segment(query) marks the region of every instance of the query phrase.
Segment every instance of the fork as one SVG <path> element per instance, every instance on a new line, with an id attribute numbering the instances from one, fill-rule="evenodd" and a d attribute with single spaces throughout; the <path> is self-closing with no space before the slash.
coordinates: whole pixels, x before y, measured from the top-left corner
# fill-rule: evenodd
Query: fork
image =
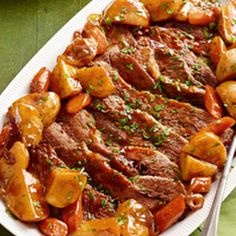
<path id="1" fill-rule="evenodd" d="M 201 233 L 201 236 L 217 236 L 217 232 L 219 216 L 222 202 L 223 200 L 224 193 L 228 178 L 231 167 L 232 162 L 236 148 L 236 134 L 235 134 L 232 142 L 224 169 L 223 173 L 218 184 L 217 190 L 215 196 L 212 206 L 203 229 Z"/>

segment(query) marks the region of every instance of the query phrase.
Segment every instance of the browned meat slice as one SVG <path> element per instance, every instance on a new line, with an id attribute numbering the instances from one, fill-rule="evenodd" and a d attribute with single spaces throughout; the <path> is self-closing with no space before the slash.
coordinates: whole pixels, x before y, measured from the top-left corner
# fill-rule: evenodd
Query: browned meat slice
<path id="1" fill-rule="evenodd" d="M 178 30 L 174 29 L 176 28 L 171 28 L 155 27 L 153 30 L 159 35 L 158 39 L 162 41 L 160 42 L 166 44 L 167 46 L 175 51 L 175 55 L 170 55 L 170 58 L 174 60 L 177 64 L 182 65 L 184 65 L 177 62 L 182 59 L 188 66 L 190 72 L 196 80 L 205 85 L 205 84 L 209 84 L 215 87 L 218 83 L 218 82 L 215 75 L 212 71 L 210 67 L 204 63 L 202 59 L 197 57 L 187 46 L 186 48 L 186 43 L 183 37 L 186 38 L 186 34 L 192 37 L 192 42 L 196 42 L 193 40 L 195 37 L 190 34 L 185 33 L 185 35 L 184 36 L 184 31 Z"/>
<path id="2" fill-rule="evenodd" d="M 105 158 L 96 153 L 89 151 L 85 146 L 85 144 L 81 147 L 72 139 L 65 133 L 63 133 L 63 139 L 56 136 L 60 135 L 59 129 L 55 123 L 45 130 L 45 141 L 54 147 L 59 157 L 69 163 L 67 164 L 72 166 L 79 163 L 83 166 L 90 176 L 91 176 L 93 183 L 105 189 L 110 193 L 112 197 L 119 201 L 124 201 L 131 198 L 135 199 L 146 206 L 150 209 L 157 209 L 159 205 L 157 199 L 152 199 L 145 196 L 141 193 L 139 189 L 124 176 L 116 170 L 112 169 Z M 52 129 L 55 129 L 56 127 L 57 131 L 53 132 Z M 69 154 L 70 159 L 67 158 Z M 74 164 L 72 165 L 72 159 Z"/>
<path id="3" fill-rule="evenodd" d="M 78 144 L 74 142 L 74 140 L 66 134 L 61 125 L 55 122 L 54 123 L 45 129 L 43 135 L 43 142 L 48 144 L 52 146 L 61 160 L 63 160 L 69 167 L 73 167 L 77 162 L 79 159 L 83 158 L 83 154 L 80 150 Z"/>
<path id="4" fill-rule="evenodd" d="M 133 176 L 138 174 L 138 171 L 133 167 L 133 163 L 124 159 L 120 154 L 114 153 L 110 150 L 108 148 L 104 142 L 101 138 L 101 134 L 99 130 L 95 126 L 95 122 L 93 117 L 90 113 L 85 110 L 80 111 L 75 114 L 71 115 L 65 112 L 61 112 L 59 119 L 61 121 L 61 125 L 67 134 L 74 139 L 77 143 L 85 142 L 88 146 L 90 150 L 100 153 L 105 156 L 110 160 L 110 165 L 114 168 L 120 171 L 128 176 Z M 109 142 L 106 144 L 109 145 Z"/>
<path id="5" fill-rule="evenodd" d="M 148 140 L 144 140 L 142 136 L 140 135 L 135 135 L 133 134 L 136 128 L 136 125 L 133 125 L 133 129 L 129 129 L 129 127 L 122 129 L 118 122 L 113 122 L 113 119 L 101 112 L 95 110 L 93 112 L 96 123 L 97 128 L 101 130 L 103 139 L 106 140 L 106 143 L 110 143 L 112 147 L 117 147 L 115 146 L 122 147 L 127 145 L 131 145 L 143 147 L 147 147 L 154 148 L 153 144 Z M 134 131 L 130 131 L 128 130 L 133 130 L 134 128 Z"/>
<path id="6" fill-rule="evenodd" d="M 41 143 L 43 144 L 39 145 L 30 149 L 30 155 L 31 159 L 30 164 L 28 168 L 29 172 L 39 179 L 42 184 L 44 184 L 48 174 L 51 169 L 55 167 L 68 168 L 64 162 L 59 158 L 58 158 L 56 153 L 55 151 L 50 145 Z"/>
<path id="7" fill-rule="evenodd" d="M 171 28 L 174 32 L 175 31 L 179 37 L 179 39 L 185 43 L 188 47 L 190 49 L 196 54 L 198 55 L 209 56 L 209 45 L 208 41 L 209 39 L 212 35 L 207 28 L 208 27 L 200 27 L 187 24 L 177 23 L 168 23 L 163 27 L 167 28 Z"/>
<path id="8" fill-rule="evenodd" d="M 203 106 L 205 90 L 196 86 L 193 85 L 189 86 L 185 83 L 182 83 L 169 78 L 170 77 L 163 76 L 159 78 L 159 79 L 156 83 L 153 88 L 152 93 L 157 94 L 163 93 L 164 92 L 170 98 L 175 99 L 179 101 L 188 102 L 194 105 L 198 105 Z"/>
<path id="9" fill-rule="evenodd" d="M 135 179 L 134 183 L 141 189 L 143 193 L 152 198 L 157 198 L 161 200 L 161 201 L 168 202 L 176 196 L 176 194 L 182 193 L 184 194 L 185 193 L 185 189 L 181 181 L 157 176 L 140 176 Z"/>
<path id="10" fill-rule="evenodd" d="M 106 156 L 111 154 L 110 153 L 106 148 L 104 143 L 100 136 L 100 132 L 96 129 L 95 124 L 94 118 L 93 117 L 90 113 L 85 110 L 83 110 L 72 115 L 68 114 L 65 110 L 62 110 L 58 117 L 58 121 L 62 123 L 61 124 L 63 128 L 69 135 L 71 137 L 75 140 L 80 143 L 85 142 L 91 150 L 101 153 Z"/>
<path id="11" fill-rule="evenodd" d="M 96 190 L 91 186 L 87 184 L 83 192 L 82 202 L 83 210 L 83 220 L 85 221 L 94 219 L 98 219 L 110 217 L 114 216 L 115 212 L 115 207 L 114 200 L 109 196 Z"/>
<path id="12" fill-rule="evenodd" d="M 118 46 L 121 50 L 125 51 L 126 50 L 132 51 L 132 47 L 133 47 L 136 41 L 134 37 L 130 31 L 123 25 L 114 25 L 109 29 L 111 30 L 107 30 L 106 33 L 107 39 L 110 46 L 114 45 Z"/>
<path id="13" fill-rule="evenodd" d="M 104 112 L 111 119 L 117 124 L 118 128 L 126 131 L 126 132 L 143 139 L 143 140 L 147 140 L 155 147 L 162 152 L 175 161 L 178 161 L 181 149 L 181 148 L 187 141 L 182 137 L 172 131 L 170 127 L 166 127 L 161 124 L 157 121 L 150 115 L 140 110 L 134 110 L 130 107 L 125 105 L 125 102 L 119 97 L 115 95 L 112 95 L 103 99 L 97 100 L 93 103 L 93 109 L 98 110 L 98 107 L 103 107 L 104 109 L 100 112 Z"/>
<path id="14" fill-rule="evenodd" d="M 140 90 L 152 89 L 155 83 L 154 79 L 146 72 L 142 65 L 137 62 L 132 56 L 126 54 L 120 53 L 116 53 L 112 55 L 111 59 L 113 67 L 114 67 L 118 70 L 120 74 L 125 80 L 136 88 Z"/>
<path id="15" fill-rule="evenodd" d="M 179 170 L 178 165 L 173 162 L 172 162 L 163 154 L 156 150 L 151 149 L 142 147 L 130 146 L 126 146 L 122 151 L 123 154 L 128 160 L 132 160 L 136 162 L 139 170 L 142 175 L 151 175 L 168 178 L 177 179 L 179 178 L 180 171 Z"/>
<path id="16" fill-rule="evenodd" d="M 112 55 L 116 53 L 120 53 L 118 52 L 120 51 L 118 46 L 116 45 L 112 46 L 109 46 L 111 47 L 107 48 L 105 52 L 97 57 L 96 57 L 94 61 L 96 62 L 103 61 L 109 64 L 111 64 L 111 55 Z"/>

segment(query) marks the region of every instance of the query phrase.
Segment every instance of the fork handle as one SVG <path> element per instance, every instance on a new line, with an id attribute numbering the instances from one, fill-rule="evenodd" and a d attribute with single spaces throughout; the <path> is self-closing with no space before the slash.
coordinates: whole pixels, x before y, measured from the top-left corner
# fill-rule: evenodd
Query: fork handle
<path id="1" fill-rule="evenodd" d="M 224 192 L 228 177 L 231 167 L 232 162 L 236 148 L 236 136 L 235 134 L 229 151 L 229 152 L 226 164 L 222 175 L 218 184 L 218 186 L 213 203 L 205 224 L 203 229 L 201 233 L 201 236 L 217 236 L 217 232 L 219 216 L 221 205 L 223 198 Z"/>

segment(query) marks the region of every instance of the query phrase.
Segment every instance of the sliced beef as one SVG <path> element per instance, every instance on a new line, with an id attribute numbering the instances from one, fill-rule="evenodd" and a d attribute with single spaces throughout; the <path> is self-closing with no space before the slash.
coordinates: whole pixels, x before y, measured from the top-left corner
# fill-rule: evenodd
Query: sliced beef
<path id="1" fill-rule="evenodd" d="M 133 163 L 125 159 L 120 155 L 116 153 L 111 152 L 101 138 L 101 133 L 95 126 L 95 122 L 93 117 L 90 113 L 85 110 L 81 110 L 75 114 L 71 115 L 65 112 L 61 112 L 59 116 L 60 123 L 64 131 L 78 143 L 85 142 L 92 151 L 100 153 L 109 159 L 111 166 L 116 169 L 128 176 L 133 176 L 138 174 L 138 171 L 133 167 Z M 106 143 L 109 144 L 109 142 Z"/>
<path id="2" fill-rule="evenodd" d="M 123 78 L 129 83 L 139 90 L 146 90 L 153 88 L 153 87 L 155 83 L 154 79 L 146 72 L 142 65 L 137 62 L 132 56 L 126 54 L 120 53 L 115 53 L 117 54 L 113 54 L 111 59 L 113 67 L 115 67 Z"/>
<path id="3" fill-rule="evenodd" d="M 91 186 L 87 184 L 83 192 L 82 202 L 83 210 L 83 220 L 85 221 L 89 220 L 96 219 L 106 218 L 114 216 L 115 212 L 115 206 L 114 201 L 110 196 L 100 192 L 95 189 Z"/>
<path id="4" fill-rule="evenodd" d="M 153 198 L 157 198 L 161 200 L 161 201 L 168 202 L 175 197 L 177 196 L 175 195 L 181 193 L 185 194 L 185 189 L 181 181 L 157 176 L 138 176 L 140 177 L 136 178 L 134 183 L 139 187 L 143 193 L 149 197 Z"/>
<path id="5" fill-rule="evenodd" d="M 178 62 L 177 57 L 180 61 L 182 59 L 188 65 L 190 72 L 196 80 L 205 85 L 205 84 L 209 84 L 215 87 L 218 83 L 218 82 L 215 75 L 209 66 L 207 65 L 190 50 L 186 45 L 186 43 L 184 39 L 187 35 L 192 38 L 192 42 L 195 37 L 190 34 L 188 34 L 183 31 L 173 28 L 155 27 L 156 34 L 160 34 L 158 38 L 161 38 L 161 43 L 163 43 L 167 45 L 167 46 L 175 51 L 176 55 L 171 55 L 171 58 L 176 61 L 177 64 Z"/>
<path id="6" fill-rule="evenodd" d="M 106 158 L 103 157 L 97 153 L 92 152 L 87 149 L 85 144 L 79 145 L 71 138 L 65 133 L 61 132 L 58 124 L 54 123 L 53 125 L 46 129 L 45 139 L 44 140 L 54 147 L 59 157 L 63 160 L 67 161 L 71 166 L 73 161 L 73 165 L 80 163 L 85 169 L 87 173 L 91 176 L 93 183 L 97 186 L 106 190 L 117 200 L 122 202 L 126 200 L 131 198 L 135 199 L 139 202 L 147 207 L 152 210 L 158 209 L 160 205 L 158 199 L 153 199 L 148 197 L 144 195 L 142 191 L 130 181 L 123 175 L 117 171 L 111 168 Z M 63 133 L 63 140 L 61 137 L 61 133 Z M 57 130 L 52 132 L 55 127 Z M 68 156 L 70 157 L 68 160 Z"/>
<path id="7" fill-rule="evenodd" d="M 122 49 L 124 50 L 130 48 L 132 48 L 135 44 L 136 41 L 133 35 L 129 30 L 128 28 L 123 25 L 113 25 L 110 29 L 106 31 L 106 34 L 109 45 L 112 46 L 114 45 L 119 47 L 121 51 Z"/>
<path id="8" fill-rule="evenodd" d="M 175 31 L 181 41 L 182 40 L 188 47 L 188 48 L 192 50 L 196 55 L 209 56 L 209 44 L 208 40 L 211 35 L 212 37 L 212 34 L 208 31 L 207 27 L 200 27 L 187 24 L 177 23 L 166 23 L 164 27 L 172 30 Z"/>
<path id="9" fill-rule="evenodd" d="M 44 185 L 45 181 L 47 178 L 47 176 L 51 169 L 55 167 L 68 168 L 64 162 L 59 158 L 58 158 L 56 153 L 54 149 L 50 145 L 41 143 L 43 144 L 41 144 L 35 147 L 30 148 L 30 158 L 31 156 L 30 164 L 28 168 L 29 172 L 33 174 L 36 178 L 38 178 L 43 185 Z"/>
<path id="10" fill-rule="evenodd" d="M 173 162 L 172 162 L 163 154 L 156 150 L 151 149 L 142 147 L 130 146 L 126 146 L 122 151 L 123 155 L 129 160 L 131 160 L 135 161 L 141 174 L 144 175 L 150 175 L 169 178 L 176 179 L 180 178 L 179 177 L 180 171 L 178 167 L 178 165 Z"/>
<path id="11" fill-rule="evenodd" d="M 170 127 L 166 127 L 162 125 L 157 121 L 150 115 L 138 109 L 134 110 L 128 106 L 126 106 L 124 101 L 119 97 L 115 95 L 111 95 L 105 98 L 95 101 L 93 105 L 93 109 L 97 110 L 98 105 L 104 107 L 103 111 L 111 119 L 117 123 L 117 127 L 128 132 L 134 136 L 140 137 L 144 140 L 149 140 L 152 145 L 162 152 L 175 161 L 179 161 L 178 160 L 180 154 L 181 148 L 187 141 L 182 137 L 172 131 Z"/>
<path id="12" fill-rule="evenodd" d="M 48 144 L 52 146 L 56 152 L 60 159 L 64 161 L 67 166 L 72 167 L 77 163 L 77 161 L 83 158 L 83 154 L 80 149 L 78 143 L 77 143 L 70 137 L 67 134 L 63 129 L 61 125 L 55 122 L 52 124 L 44 130 L 43 137 L 43 142 Z"/>

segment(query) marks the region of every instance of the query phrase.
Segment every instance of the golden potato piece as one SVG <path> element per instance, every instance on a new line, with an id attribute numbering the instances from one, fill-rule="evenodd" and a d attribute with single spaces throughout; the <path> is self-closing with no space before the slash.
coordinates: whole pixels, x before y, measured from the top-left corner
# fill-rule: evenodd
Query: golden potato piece
<path id="1" fill-rule="evenodd" d="M 116 23 L 125 24 L 134 26 L 147 27 L 149 26 L 149 14 L 148 12 L 142 3 L 137 0 L 115 0 L 106 8 L 103 14 L 103 18 L 106 24 L 111 25 L 109 24 Z"/>
<path id="2" fill-rule="evenodd" d="M 78 171 L 74 170 L 59 168 L 54 168 L 50 173 L 46 182 L 46 201 L 53 206 L 60 208 L 63 208 L 75 202 L 81 194 L 86 184 L 87 178 L 86 176 L 82 174 Z"/>
<path id="3" fill-rule="evenodd" d="M 145 6 L 148 10 L 151 18 L 151 21 L 156 21 L 154 22 L 163 21 L 172 18 L 173 18 L 180 8 L 182 4 L 182 0 L 141 0 L 141 2 L 143 2 Z"/>
<path id="4" fill-rule="evenodd" d="M 41 140 L 42 136 L 43 128 L 43 124 L 40 117 L 39 112 L 33 106 L 22 103 L 13 103 L 13 105 L 9 108 L 8 115 L 16 124 L 23 142 L 27 147 L 31 146 L 35 146 L 39 144 Z"/>
<path id="5" fill-rule="evenodd" d="M 60 109 L 60 99 L 58 95 L 56 93 L 52 92 L 46 92 L 42 93 L 33 93 L 22 97 L 13 103 L 12 107 L 16 106 L 21 103 L 29 105 L 34 107 L 38 111 L 43 124 L 46 127 L 53 123 Z"/>
<path id="6" fill-rule="evenodd" d="M 225 147 L 221 141 L 220 142 L 220 138 L 211 132 L 207 132 L 201 131 L 203 132 L 199 132 L 191 138 L 191 139 L 182 149 L 183 153 L 189 154 L 200 159 L 216 165 L 220 168 L 221 167 L 223 167 L 226 161 L 227 157 L 227 152 Z"/>
<path id="7" fill-rule="evenodd" d="M 236 47 L 235 49 L 231 49 L 227 51 L 221 53 L 221 55 L 218 63 L 216 72 L 216 76 L 219 82 L 224 82 L 222 81 L 230 80 L 236 78 Z"/>
<path id="8" fill-rule="evenodd" d="M 145 236 L 149 236 L 149 227 L 150 229 L 153 222 L 150 222 L 150 219 L 152 219 L 152 215 L 147 208 L 142 205 L 135 200 L 133 199 L 129 199 L 119 205 L 116 212 L 116 215 L 118 222 L 122 222 L 121 227 L 121 235 L 126 235 Z"/>
<path id="9" fill-rule="evenodd" d="M 225 41 L 229 43 L 233 43 L 236 42 L 236 25 L 234 21 L 235 21 L 236 17 L 236 2 L 234 1 L 230 1 L 229 3 L 221 7 L 220 14 L 218 22 L 218 29 L 222 37 Z"/>
<path id="10" fill-rule="evenodd" d="M 61 99 L 62 99 L 73 96 L 81 92 L 82 88 L 78 80 L 76 80 L 77 76 L 77 68 L 68 64 L 65 63 L 64 60 L 60 59 L 59 58 L 58 62 L 53 71 L 51 79 L 50 89 L 59 95 Z"/>
<path id="11" fill-rule="evenodd" d="M 8 207 L 13 214 L 18 218 L 23 221 L 28 222 L 37 222 L 47 218 L 49 214 L 47 205 L 44 200 L 43 194 L 43 190 L 42 186 L 37 179 L 30 174 L 30 173 L 25 170 L 21 169 L 16 172 L 9 182 L 6 188 L 6 194 L 5 199 Z"/>
<path id="12" fill-rule="evenodd" d="M 190 9 L 194 8 L 194 4 L 192 2 L 188 1 L 187 2 L 183 4 L 179 10 L 180 11 L 177 11 L 175 16 L 174 19 L 178 21 L 185 22 L 188 20 L 188 14 Z"/>
<path id="13" fill-rule="evenodd" d="M 225 105 L 230 115 L 235 119 L 236 119 L 236 81 L 228 81 L 224 82 L 217 87 L 216 90 L 222 101 Z"/>
<path id="14" fill-rule="evenodd" d="M 71 234 L 69 235 L 72 236 L 98 236 L 102 235 L 111 236 L 120 236 L 121 234 L 120 230 L 120 226 L 116 218 L 115 217 L 111 217 L 109 218 L 97 219 L 95 220 L 87 221 L 77 230 Z"/>
<path id="15" fill-rule="evenodd" d="M 108 96 L 115 92 L 115 87 L 112 81 L 112 79 L 109 75 L 105 68 L 101 66 L 94 66 L 92 67 L 85 67 L 78 69 L 77 73 L 78 75 L 78 79 L 82 85 L 84 89 L 88 91 L 92 96 L 100 98 Z"/>
<path id="16" fill-rule="evenodd" d="M 16 142 L 15 142 L 9 151 L 7 155 L 8 159 L 7 159 L 4 157 L 3 156 L 0 160 L 0 178 L 3 180 L 7 181 L 12 177 L 14 173 L 18 171 L 18 170 L 25 169 L 28 167 L 30 156 L 29 158 L 29 153 L 27 149 L 24 144 L 24 143 L 18 141 Z"/>
<path id="17" fill-rule="evenodd" d="M 199 160 L 187 154 L 183 153 L 181 154 L 180 163 L 180 167 L 182 175 L 182 179 L 186 181 L 188 181 L 192 179 L 194 177 L 208 177 L 212 176 L 216 173 L 217 169 L 217 166 L 204 161 Z"/>

